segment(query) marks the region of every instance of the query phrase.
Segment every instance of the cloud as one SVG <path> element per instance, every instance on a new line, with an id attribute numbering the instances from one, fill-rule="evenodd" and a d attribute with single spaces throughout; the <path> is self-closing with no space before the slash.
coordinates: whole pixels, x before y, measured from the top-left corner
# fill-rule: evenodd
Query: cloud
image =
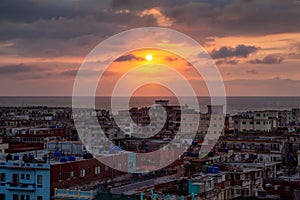
<path id="1" fill-rule="evenodd" d="M 4 91 L 11 92 L 22 91 L 27 88 L 34 88 L 40 85 L 35 83 L 17 86 L 19 78 L 43 78 L 48 79 L 43 83 L 46 87 L 41 90 L 44 94 L 51 90 L 60 93 L 61 85 L 60 81 L 68 80 L 71 86 L 69 77 L 75 76 L 77 70 L 70 70 L 81 63 L 81 59 L 74 59 L 74 63 L 68 64 L 51 61 L 51 67 L 40 63 L 28 63 L 21 58 L 79 57 L 84 57 L 98 44 L 110 36 L 132 28 L 152 26 L 166 26 L 184 33 L 190 36 L 202 44 L 211 45 L 208 49 L 213 49 L 215 44 L 223 37 L 238 38 L 243 45 L 236 46 L 232 45 L 230 39 L 220 50 L 218 45 L 214 51 L 214 57 L 217 63 L 233 65 L 244 58 L 255 64 L 259 63 L 264 64 L 283 62 L 283 57 L 291 58 L 292 62 L 286 63 L 288 67 L 292 67 L 293 72 L 287 72 L 296 79 L 300 77 L 296 72 L 299 55 L 288 55 L 289 51 L 297 53 L 300 49 L 299 40 L 285 42 L 287 48 L 282 48 L 279 44 L 275 44 L 276 39 L 268 40 L 268 35 L 283 34 L 289 39 L 300 32 L 300 4 L 295 0 L 230 0 L 214 1 L 204 0 L 200 1 L 194 0 L 183 1 L 179 0 L 146 1 L 130 0 L 112 0 L 108 1 L 88 0 L 1 0 L 0 5 L 0 54 L 4 57 L 18 57 L 14 65 L 3 65 L 0 70 L 1 77 L 6 80 L 5 84 L 9 86 Z M 248 58 L 250 54 L 255 53 L 260 49 L 254 45 L 249 41 L 242 42 L 246 38 L 257 37 L 261 40 L 260 36 L 267 38 L 266 43 L 261 45 L 263 52 L 285 52 L 280 55 L 265 57 Z M 278 76 L 278 70 L 284 70 L 278 65 L 271 71 L 265 68 L 259 70 L 259 75 Z M 245 75 L 245 69 L 232 66 L 236 69 Z M 57 87 L 53 88 L 47 81 L 51 79 Z M 291 42 L 298 44 L 289 50 Z M 15 91 L 11 91 L 11 85 L 16 84 Z M 286 88 L 283 92 L 289 91 L 290 86 L 285 84 Z M 203 54 L 198 57 L 209 58 L 209 56 Z M 233 75 L 238 73 L 233 70 L 228 70 Z M 249 74 L 256 72 L 246 68 Z M 51 71 L 52 76 L 48 75 L 47 71 Z M 18 64 L 22 61 L 26 64 Z M 287 79 L 281 82 L 289 82 Z M 125 44 L 116 44 L 120 46 Z"/>
<path id="2" fill-rule="evenodd" d="M 239 63 L 239 60 L 217 60 L 216 63 L 216 65 L 220 65 L 225 64 L 235 65 Z"/>
<path id="3" fill-rule="evenodd" d="M 300 80 L 290 79 L 286 79 L 278 77 L 274 77 L 274 78 L 258 80 L 259 79 L 239 79 L 229 80 L 225 81 L 225 85 L 227 94 L 228 96 L 232 95 L 233 96 L 244 96 L 242 95 L 251 96 L 299 96 L 300 94 L 299 90 L 300 84 Z"/>
<path id="4" fill-rule="evenodd" d="M 251 74 L 258 74 L 257 70 L 251 69 L 253 70 L 247 70 L 246 73 Z"/>
<path id="5" fill-rule="evenodd" d="M 299 13 L 300 4 L 293 0 L 253 0 L 249 1 L 237 0 L 226 0 L 222 1 L 168 1 L 172 2 L 172 6 L 166 7 L 164 9 L 167 17 L 170 17 L 173 22 L 178 26 L 185 27 L 185 29 L 195 33 L 196 35 L 200 33 L 206 35 L 224 37 L 222 36 L 251 35 L 264 35 L 277 33 L 298 32 L 300 31 L 299 23 L 300 25 L 300 11 Z"/>
<path id="6" fill-rule="evenodd" d="M 176 61 L 179 59 L 176 57 L 168 56 L 164 58 L 164 60 L 170 62 Z"/>
<path id="7" fill-rule="evenodd" d="M 0 3 L 0 41 L 10 42 L 14 42 L 14 46 L 0 51 L 5 53 L 14 51 L 22 55 L 38 55 L 46 49 L 50 49 L 52 54 L 77 55 L 85 56 L 92 48 L 109 36 L 131 28 L 160 25 L 165 26 L 171 25 L 172 28 L 185 33 L 201 41 L 207 42 L 207 38 L 221 37 L 225 36 L 262 35 L 278 33 L 295 32 L 300 32 L 300 19 L 299 4 L 295 4 L 293 0 L 264 0 L 242 1 L 238 0 L 214 1 L 184 1 L 179 0 L 169 1 L 168 0 L 158 1 L 116 0 L 109 1 L 87 0 L 78 0 L 74 1 L 66 0 L 45 0 L 41 1 L 33 0 L 2 0 Z M 80 41 L 84 37 L 86 47 L 82 50 Z M 123 10 L 127 12 L 118 12 Z"/>
<path id="8" fill-rule="evenodd" d="M 0 66 L 0 75 L 11 75 L 19 73 L 22 73 L 33 72 L 37 71 L 37 68 L 33 66 L 26 65 L 22 63 L 18 64 L 12 65 L 8 65 Z"/>
<path id="9" fill-rule="evenodd" d="M 283 57 L 275 54 L 273 54 L 265 56 L 263 59 L 258 59 L 247 61 L 248 63 L 255 64 L 278 64 L 283 63 L 281 62 L 285 59 Z"/>
<path id="10" fill-rule="evenodd" d="M 160 8 L 156 7 L 157 8 L 146 9 L 139 13 L 138 15 L 142 17 L 146 16 L 150 16 L 154 17 L 156 21 L 159 26 L 165 26 L 167 27 L 172 25 L 173 23 L 171 19 L 167 17 L 163 14 L 162 13 L 160 10 Z"/>
<path id="11" fill-rule="evenodd" d="M 77 75 L 77 71 L 79 70 L 67 70 L 62 72 L 59 74 L 66 76 L 70 76 L 75 77 Z"/>
<path id="12" fill-rule="evenodd" d="M 253 46 L 239 45 L 234 48 L 225 46 L 220 48 L 219 50 L 214 49 L 211 53 L 211 57 L 214 59 L 226 58 L 233 57 L 242 57 L 246 58 L 247 57 L 251 54 L 257 52 L 259 49 L 259 47 Z"/>
<path id="13" fill-rule="evenodd" d="M 125 55 L 120 57 L 115 60 L 115 62 L 119 62 L 134 61 L 145 61 L 145 59 L 141 57 L 138 57 L 132 54 L 127 54 L 129 55 Z"/>
<path id="14" fill-rule="evenodd" d="M 112 8 L 123 8 L 125 6 L 130 6 L 133 2 L 133 0 L 112 0 L 111 3 Z"/>
<path id="15" fill-rule="evenodd" d="M 59 75 L 65 76 L 68 77 L 76 77 L 78 70 L 74 69 L 70 69 L 72 70 L 66 70 L 59 73 Z M 94 70 L 81 70 L 81 75 L 86 76 L 96 76 L 101 72 Z M 118 73 L 108 70 L 107 70 L 102 74 L 103 78 L 104 76 L 107 77 L 112 76 L 118 74 Z"/>

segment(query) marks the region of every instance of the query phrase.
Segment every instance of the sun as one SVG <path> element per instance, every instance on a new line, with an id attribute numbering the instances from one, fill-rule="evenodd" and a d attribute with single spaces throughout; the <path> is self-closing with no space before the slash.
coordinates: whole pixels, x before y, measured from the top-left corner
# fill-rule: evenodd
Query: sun
<path id="1" fill-rule="evenodd" d="M 153 56 L 151 54 L 147 54 L 146 56 L 146 60 L 149 62 L 153 60 Z"/>

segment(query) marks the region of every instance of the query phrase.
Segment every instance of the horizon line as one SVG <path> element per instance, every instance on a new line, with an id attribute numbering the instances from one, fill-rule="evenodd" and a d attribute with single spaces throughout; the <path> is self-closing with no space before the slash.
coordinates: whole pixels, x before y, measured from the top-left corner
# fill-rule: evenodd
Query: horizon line
<path id="1" fill-rule="evenodd" d="M 73 97 L 72 95 L 68 96 L 62 95 L 22 95 L 20 96 L 16 95 L 0 95 L 0 99 L 2 97 L 18 97 L 22 98 L 31 97 Z M 293 95 L 295 96 L 289 95 L 277 95 L 279 96 L 273 95 L 226 95 L 225 97 L 300 97 L 300 95 Z M 148 96 L 150 95 L 146 95 L 144 96 L 130 96 L 133 97 L 140 97 L 144 98 L 149 97 L 147 98 L 156 97 L 160 98 L 163 97 L 171 98 L 178 97 L 194 97 L 192 96 L 188 96 L 182 95 L 184 96 L 177 96 L 165 95 L 167 96 L 160 95 Z M 86 96 L 82 95 L 84 96 L 73 96 L 76 97 L 112 97 L 108 95 L 92 96 Z M 197 97 L 212 97 L 210 96 L 198 95 Z M 113 96 L 116 97 L 131 97 L 129 96 L 123 96 L 119 95 L 121 96 Z M 223 97 L 225 96 L 212 96 L 215 97 Z"/>

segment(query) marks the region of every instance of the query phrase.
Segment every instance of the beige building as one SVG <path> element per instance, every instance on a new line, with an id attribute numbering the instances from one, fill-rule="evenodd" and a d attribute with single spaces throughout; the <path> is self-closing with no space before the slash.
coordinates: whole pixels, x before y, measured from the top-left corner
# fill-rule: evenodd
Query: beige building
<path id="1" fill-rule="evenodd" d="M 241 132 L 250 131 L 256 131 L 269 132 L 273 130 L 273 129 L 277 127 L 277 119 L 273 118 L 272 119 L 256 118 L 237 118 L 235 119 L 234 120 L 234 127 L 235 131 Z"/>

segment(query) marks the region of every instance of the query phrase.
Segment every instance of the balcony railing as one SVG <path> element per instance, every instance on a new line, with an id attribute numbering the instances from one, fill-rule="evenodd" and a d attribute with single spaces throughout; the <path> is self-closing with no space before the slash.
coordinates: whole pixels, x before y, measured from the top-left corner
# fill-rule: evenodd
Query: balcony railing
<path id="1" fill-rule="evenodd" d="M 57 189 L 56 187 L 54 197 L 59 198 L 66 198 L 70 197 L 69 198 L 73 197 L 86 198 L 94 198 L 96 196 L 96 192 L 92 191 L 83 191 L 77 190 L 61 189 Z"/>
<path id="2" fill-rule="evenodd" d="M 35 184 L 18 183 L 6 183 L 6 188 L 9 190 L 22 190 L 29 191 L 33 191 L 37 188 L 35 188 Z"/>

